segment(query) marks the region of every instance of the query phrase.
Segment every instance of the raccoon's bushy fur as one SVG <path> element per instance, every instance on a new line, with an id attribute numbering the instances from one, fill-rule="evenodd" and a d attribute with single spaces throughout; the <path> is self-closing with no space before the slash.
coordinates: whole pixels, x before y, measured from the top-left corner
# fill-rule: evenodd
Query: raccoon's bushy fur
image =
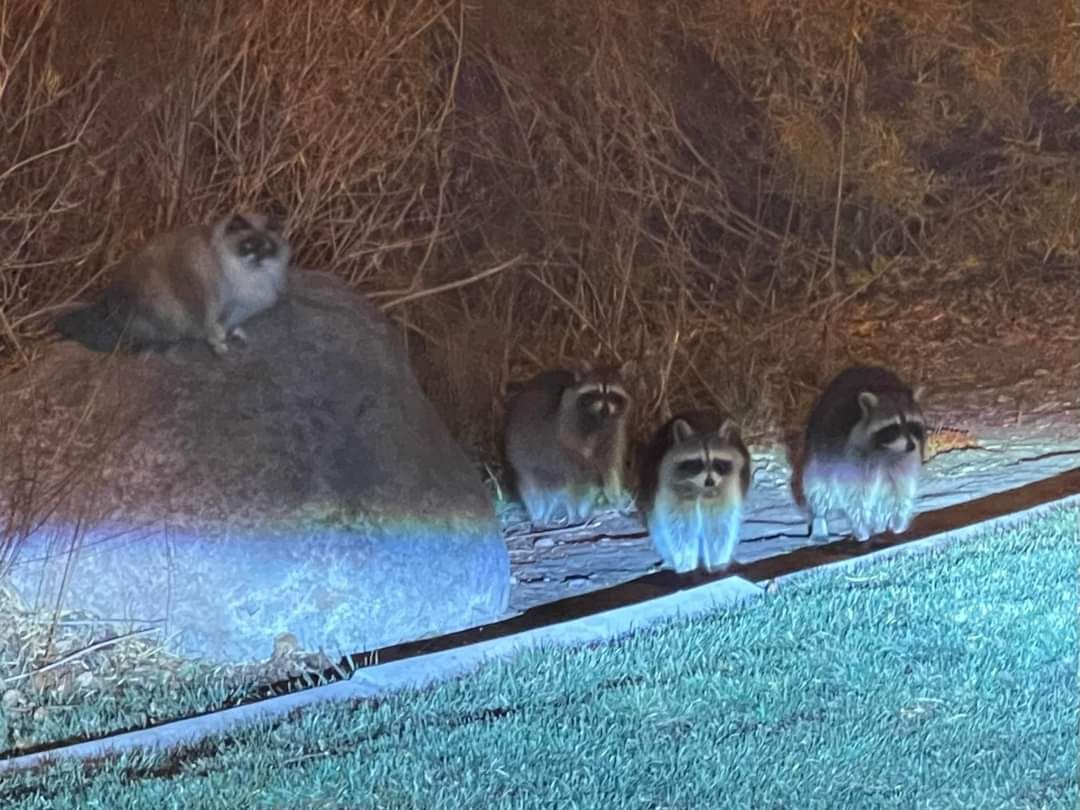
<path id="1" fill-rule="evenodd" d="M 810 520 L 810 536 L 819 542 L 829 537 L 828 520 L 832 512 L 844 514 L 856 539 L 863 541 L 883 531 L 904 532 L 913 519 L 926 437 L 925 422 L 919 403 L 922 389 L 912 389 L 893 372 L 883 367 L 852 367 L 838 374 L 820 395 L 811 412 L 806 431 L 802 485 Z"/>
<path id="2" fill-rule="evenodd" d="M 561 513 L 572 523 L 582 522 L 591 516 L 600 497 L 617 506 L 623 501 L 627 440 L 627 416 L 632 403 L 623 381 L 628 366 L 549 370 L 516 387 L 508 404 L 504 445 L 506 457 L 513 472 L 517 490 L 533 524 L 550 525 Z"/>
<path id="3" fill-rule="evenodd" d="M 274 222 L 261 215 L 235 213 L 209 227 L 190 227 L 157 235 L 123 262 L 114 280 L 92 304 L 74 309 L 54 319 L 58 332 L 100 352 L 120 347 L 134 350 L 172 344 L 187 339 L 204 340 L 217 355 L 226 353 L 229 336 L 247 341 L 241 325 L 252 316 L 276 304 L 285 287 L 291 248 Z"/>
<path id="4" fill-rule="evenodd" d="M 678 413 L 660 428 L 642 452 L 640 463 L 641 503 L 654 547 L 667 566 L 680 573 L 702 567 L 710 571 L 727 566 L 732 559 L 740 535 L 743 503 L 751 480 L 751 459 L 735 425 L 727 416 L 711 409 Z"/>

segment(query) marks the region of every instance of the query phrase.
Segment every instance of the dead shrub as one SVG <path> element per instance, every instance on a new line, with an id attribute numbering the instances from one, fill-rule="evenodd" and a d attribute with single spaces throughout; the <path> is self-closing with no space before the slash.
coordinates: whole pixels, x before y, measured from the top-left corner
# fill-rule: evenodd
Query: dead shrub
<path id="1" fill-rule="evenodd" d="M 47 330 L 48 308 L 93 289 L 118 257 L 152 232 L 244 204 L 285 209 L 300 266 L 332 270 L 369 294 L 405 327 L 420 379 L 463 440 L 489 451 L 501 420 L 500 393 L 509 379 L 582 357 L 641 359 L 639 432 L 676 406 L 716 403 L 733 409 L 752 435 L 774 434 L 804 411 L 815 383 L 865 346 L 844 333 L 845 316 L 876 301 L 894 316 L 959 287 L 1008 277 L 1011 294 L 1025 270 L 1076 264 L 1078 12 L 1067 0 L 1030 4 L 835 0 L 809 5 L 766 0 L 625 0 L 600 6 L 551 0 L 528 4 L 437 2 L 183 3 L 153 0 L 134 12 L 118 3 L 0 0 L 0 359 L 8 370 L 30 363 Z"/>

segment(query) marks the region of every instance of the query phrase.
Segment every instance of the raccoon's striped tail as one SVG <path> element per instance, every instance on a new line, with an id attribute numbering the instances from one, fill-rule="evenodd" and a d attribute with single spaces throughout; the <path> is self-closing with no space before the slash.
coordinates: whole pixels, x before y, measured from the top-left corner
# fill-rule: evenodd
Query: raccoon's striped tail
<path id="1" fill-rule="evenodd" d="M 130 343 L 126 328 L 128 319 L 117 316 L 116 304 L 108 290 L 93 303 L 78 306 L 54 318 L 53 325 L 57 332 L 64 337 L 74 340 L 90 350 L 101 352 L 111 352 Z"/>

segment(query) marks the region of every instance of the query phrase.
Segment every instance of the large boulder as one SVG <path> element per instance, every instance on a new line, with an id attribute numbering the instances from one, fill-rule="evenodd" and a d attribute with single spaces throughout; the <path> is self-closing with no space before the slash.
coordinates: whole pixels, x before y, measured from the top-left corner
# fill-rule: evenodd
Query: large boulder
<path id="1" fill-rule="evenodd" d="M 285 301 L 245 325 L 251 341 L 218 358 L 196 343 L 138 355 L 103 355 L 69 341 L 54 344 L 29 370 L 0 382 L 0 569 L 24 600 L 41 607 L 77 609 L 139 627 L 157 623 L 180 653 L 231 662 L 268 657 L 276 634 L 293 632 L 304 648 L 344 654 L 491 622 L 507 613 L 510 575 L 508 554 L 485 486 L 417 384 L 398 333 L 376 310 L 333 276 L 295 272 Z"/>

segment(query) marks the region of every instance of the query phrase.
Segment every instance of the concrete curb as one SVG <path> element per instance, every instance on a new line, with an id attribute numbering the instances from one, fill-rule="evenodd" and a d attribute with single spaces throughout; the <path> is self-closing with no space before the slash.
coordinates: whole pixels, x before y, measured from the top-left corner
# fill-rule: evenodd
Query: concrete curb
<path id="1" fill-rule="evenodd" d="M 546 647 L 568 647 L 608 641 L 661 622 L 706 613 L 764 596 L 764 589 L 739 577 L 731 577 L 696 588 L 675 592 L 663 597 L 520 633 L 461 647 L 365 668 L 356 672 L 351 679 L 195 717 L 63 747 L 0 760 L 0 775 L 64 760 L 91 760 L 135 751 L 190 745 L 210 736 L 222 734 L 241 726 L 285 715 L 297 709 L 325 702 L 375 698 L 398 690 L 428 686 L 460 676 L 492 660 L 509 658 L 527 649 Z"/>

